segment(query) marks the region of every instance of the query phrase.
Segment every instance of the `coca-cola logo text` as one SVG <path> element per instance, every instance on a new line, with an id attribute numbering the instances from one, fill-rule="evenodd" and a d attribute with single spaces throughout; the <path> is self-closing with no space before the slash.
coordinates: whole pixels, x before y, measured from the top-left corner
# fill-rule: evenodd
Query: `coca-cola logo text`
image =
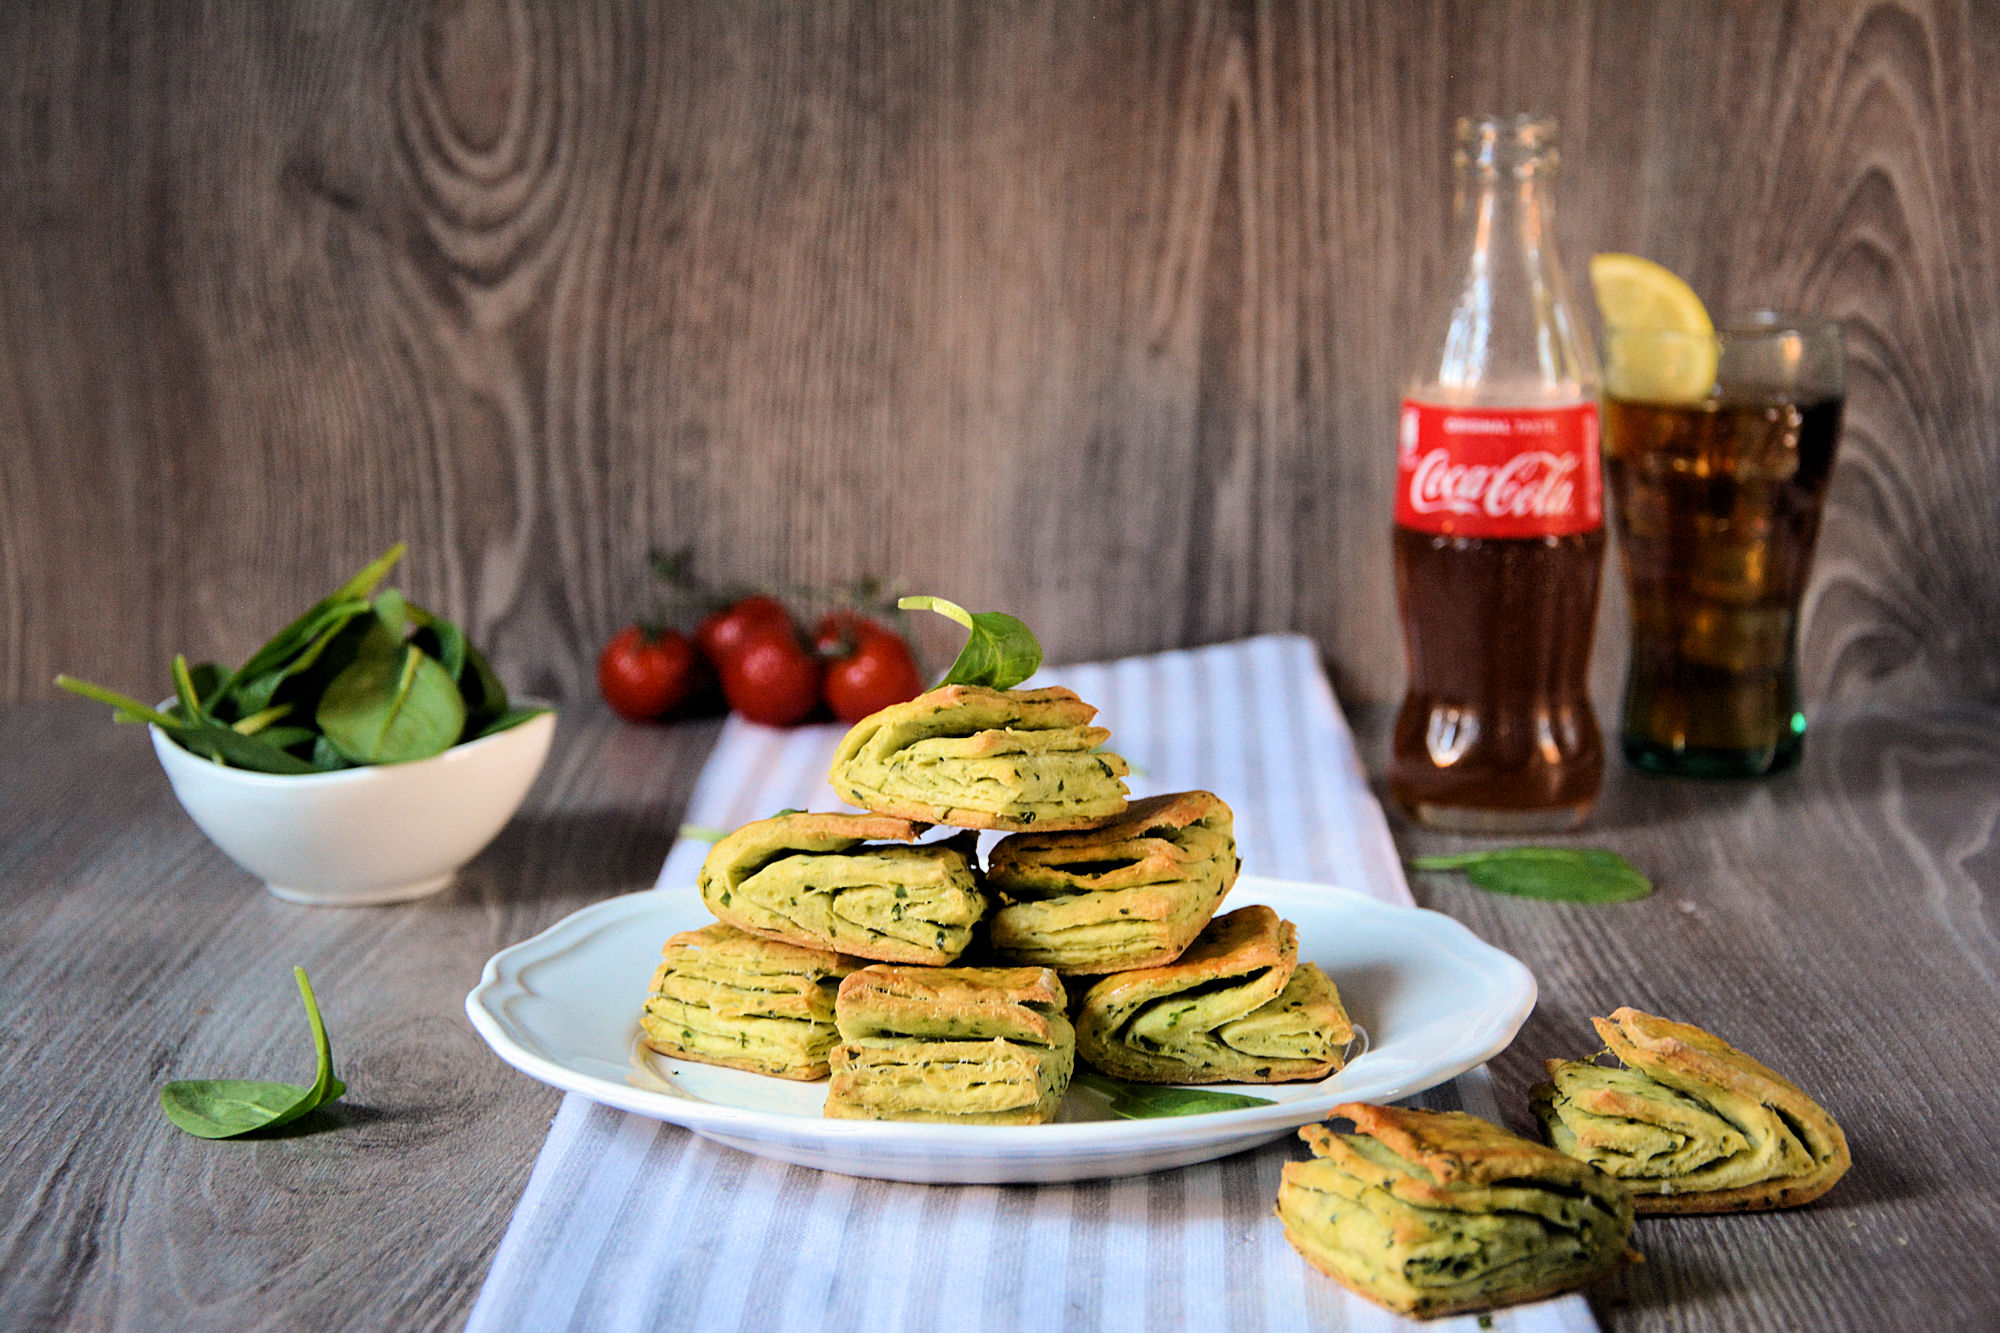
<path id="1" fill-rule="evenodd" d="M 1495 408 L 1433 404 L 1411 399 L 1404 402 L 1399 423 L 1395 520 L 1400 526 L 1441 535 L 1512 538 L 1559 536 L 1591 531 L 1602 525 L 1602 509 L 1597 406 L 1588 401 L 1549 407 Z"/>
<path id="2" fill-rule="evenodd" d="M 1476 463 L 1454 464 L 1447 449 L 1435 449 L 1420 458 L 1410 476 L 1408 502 L 1417 514 L 1453 513 L 1466 516 L 1481 513 L 1494 518 L 1561 518 L 1570 514 L 1575 497 L 1574 475 L 1579 465 L 1578 457 L 1541 451 L 1520 452 L 1496 467 Z"/>

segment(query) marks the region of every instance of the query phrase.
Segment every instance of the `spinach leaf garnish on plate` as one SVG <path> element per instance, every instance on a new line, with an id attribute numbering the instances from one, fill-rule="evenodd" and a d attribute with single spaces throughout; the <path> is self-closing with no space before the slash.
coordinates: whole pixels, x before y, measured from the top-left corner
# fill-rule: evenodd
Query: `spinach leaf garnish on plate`
<path id="1" fill-rule="evenodd" d="M 486 659 L 453 622 L 406 599 L 397 589 L 376 589 L 404 552 L 399 542 L 289 624 L 233 671 L 176 657 L 172 666 L 174 702 L 163 709 L 65 674 L 55 678 L 58 686 L 114 707 L 114 721 L 152 723 L 187 751 L 226 765 L 273 774 L 302 774 L 428 758 L 461 743 L 501 732 L 548 710 L 514 706 Z"/>
<path id="2" fill-rule="evenodd" d="M 293 968 L 312 1034 L 317 1062 L 316 1078 L 309 1088 L 281 1082 L 228 1079 L 182 1080 L 168 1083 L 160 1093 L 161 1109 L 170 1121 L 189 1134 L 206 1139 L 224 1139 L 282 1126 L 345 1094 L 345 1085 L 334 1073 L 329 1039 L 306 973 L 298 967 Z"/>
<path id="3" fill-rule="evenodd" d="M 1175 1117 L 1271 1104 L 1271 1099 L 1213 1090 L 1130 1083 L 1106 1077 L 1080 1068 L 1073 1076 L 1072 1083 L 1105 1096 L 1113 1115 L 1129 1119 Z"/>

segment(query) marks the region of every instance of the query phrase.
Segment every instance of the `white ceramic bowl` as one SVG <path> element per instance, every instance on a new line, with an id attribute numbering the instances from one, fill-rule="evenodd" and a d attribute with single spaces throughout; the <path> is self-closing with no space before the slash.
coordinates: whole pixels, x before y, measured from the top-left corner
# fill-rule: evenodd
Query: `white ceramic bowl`
<path id="1" fill-rule="evenodd" d="M 495 735 L 464 743 L 430 759 L 308 775 L 275 775 L 225 767 L 181 748 L 156 727 L 149 728 L 156 752 L 179 801 L 200 829 L 237 864 L 265 881 L 271 893 L 291 902 L 328 906 L 370 905 L 421 897 L 446 888 L 456 871 L 491 842 L 521 804 L 547 755 L 554 732 L 555 715 L 549 712 Z"/>

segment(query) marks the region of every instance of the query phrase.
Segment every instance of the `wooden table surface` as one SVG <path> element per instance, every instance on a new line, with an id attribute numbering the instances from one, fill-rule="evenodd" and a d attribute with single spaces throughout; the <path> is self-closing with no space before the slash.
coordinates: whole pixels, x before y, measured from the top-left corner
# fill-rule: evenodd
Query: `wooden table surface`
<path id="1" fill-rule="evenodd" d="M 0 1230 L 0 1323 L 7 1327 L 418 1328 L 462 1322 L 525 1182 L 559 1098 L 488 1054 L 463 1017 L 462 1002 L 486 957 L 588 902 L 649 885 L 671 841 L 716 724 L 640 729 L 573 708 L 524 814 L 441 896 L 410 906 L 334 911 L 279 903 L 217 853 L 181 814 L 139 731 L 108 726 L 100 709 L 65 702 L 0 709 Z M 1759 783 L 1703 784 L 1651 780 L 1617 769 L 1584 841 L 1622 850 L 1655 876 L 1659 891 L 1645 902 L 1593 909 L 1497 898 L 1452 882 L 1418 881 L 1417 896 L 1527 961 L 1542 985 L 1538 1009 L 1494 1073 L 1517 1128 L 1542 1057 L 1592 1050 L 1587 1018 L 1624 1002 L 1708 1025 L 1793 1077 L 1841 1119 L 1855 1151 L 1855 1169 L 1821 1204 L 1789 1214 L 1643 1221 L 1637 1239 L 1649 1262 L 1592 1291 L 1597 1314 L 1612 1329 L 2000 1328 L 2000 1100 L 1992 1092 L 2000 1045 L 2000 710 L 1880 707 L 1821 721 L 1799 772 Z M 326 1011 L 348 1097 L 271 1140 L 213 1143 L 181 1135 L 157 1113 L 156 1090 L 168 1078 L 214 1074 L 309 1079 L 309 1042 L 288 969 L 307 967 Z M 1386 712 L 1356 715 L 1364 753 L 1380 762 Z M 1406 853 L 1458 845 L 1397 826 Z"/>

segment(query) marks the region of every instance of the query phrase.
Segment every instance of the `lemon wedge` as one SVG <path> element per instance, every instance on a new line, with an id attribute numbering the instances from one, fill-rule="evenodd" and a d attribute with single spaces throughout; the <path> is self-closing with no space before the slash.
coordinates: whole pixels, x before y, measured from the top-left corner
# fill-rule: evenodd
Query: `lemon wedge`
<path id="1" fill-rule="evenodd" d="M 1718 356 L 1712 321 L 1698 296 L 1678 275 L 1661 265 L 1631 254 L 1603 253 L 1592 257 L 1589 272 L 1607 337 L 1606 388 L 1615 397 L 1640 401 L 1683 402 L 1704 398 L 1715 384 Z"/>

